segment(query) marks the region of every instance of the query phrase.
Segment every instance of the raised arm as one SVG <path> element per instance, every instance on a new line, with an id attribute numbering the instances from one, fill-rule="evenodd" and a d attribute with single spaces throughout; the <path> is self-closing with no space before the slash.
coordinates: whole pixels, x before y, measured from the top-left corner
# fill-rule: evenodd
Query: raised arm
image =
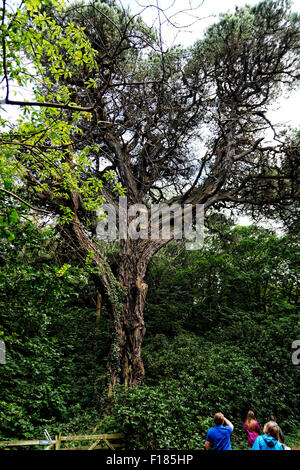
<path id="1" fill-rule="evenodd" d="M 224 417 L 224 424 L 231 427 L 233 430 L 234 428 L 234 427 L 232 423 L 227 419 Z"/>

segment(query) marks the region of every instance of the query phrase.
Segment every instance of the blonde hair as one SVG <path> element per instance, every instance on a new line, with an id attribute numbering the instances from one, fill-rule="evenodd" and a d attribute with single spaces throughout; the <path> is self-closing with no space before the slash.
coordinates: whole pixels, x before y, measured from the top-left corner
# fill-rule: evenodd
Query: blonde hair
<path id="1" fill-rule="evenodd" d="M 267 422 L 264 427 L 264 433 L 269 435 L 273 437 L 278 441 L 279 441 L 279 429 L 278 425 L 274 422 Z"/>

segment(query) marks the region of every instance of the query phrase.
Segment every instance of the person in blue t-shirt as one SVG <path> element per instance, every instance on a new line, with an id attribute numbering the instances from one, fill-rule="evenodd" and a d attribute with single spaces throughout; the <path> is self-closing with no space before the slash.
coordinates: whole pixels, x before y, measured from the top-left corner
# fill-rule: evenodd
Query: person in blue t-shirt
<path id="1" fill-rule="evenodd" d="M 227 419 L 226 419 L 222 413 L 219 412 L 214 415 L 215 426 L 209 429 L 207 433 L 205 444 L 205 449 L 208 450 L 210 449 L 215 450 L 231 450 L 231 444 L 230 437 L 232 432 L 234 428 L 233 424 Z"/>

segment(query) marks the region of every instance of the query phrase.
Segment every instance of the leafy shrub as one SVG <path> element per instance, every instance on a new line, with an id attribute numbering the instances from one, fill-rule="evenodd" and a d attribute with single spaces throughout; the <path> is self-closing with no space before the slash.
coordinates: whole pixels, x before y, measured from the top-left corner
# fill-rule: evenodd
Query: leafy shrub
<path id="1" fill-rule="evenodd" d="M 121 387 L 115 392 L 113 413 L 116 427 L 123 430 L 128 437 L 127 448 L 134 449 L 203 449 L 207 430 L 214 425 L 212 418 L 216 411 L 222 411 L 226 417 L 232 421 L 235 427 L 232 437 L 233 449 L 247 449 L 247 441 L 242 427 L 245 413 L 253 408 L 262 426 L 271 412 L 276 413 L 286 431 L 294 426 L 298 411 L 296 405 L 300 403 L 299 393 L 295 394 L 295 389 L 291 380 L 282 380 L 276 369 L 276 363 L 260 361 L 238 347 L 221 342 L 216 344 L 190 333 L 177 335 L 173 340 L 159 334 L 144 350 L 147 378 L 146 385 L 124 391 Z"/>

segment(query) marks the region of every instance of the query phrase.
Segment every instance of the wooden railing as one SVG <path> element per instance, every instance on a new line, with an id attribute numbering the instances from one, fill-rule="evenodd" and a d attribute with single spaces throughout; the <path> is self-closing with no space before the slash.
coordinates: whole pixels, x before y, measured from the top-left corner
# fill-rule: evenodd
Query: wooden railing
<path id="1" fill-rule="evenodd" d="M 90 435 L 68 436 L 62 436 L 60 432 L 59 434 L 55 436 L 55 440 L 48 441 L 46 440 L 16 440 L 0 441 L 0 449 L 8 449 L 12 447 L 25 446 L 43 446 L 45 450 L 98 450 L 102 449 L 121 450 L 125 450 L 125 442 L 124 444 L 125 434 L 96 434 Z M 83 446 L 72 446 L 72 443 L 80 441 L 90 441 L 89 445 Z"/>

